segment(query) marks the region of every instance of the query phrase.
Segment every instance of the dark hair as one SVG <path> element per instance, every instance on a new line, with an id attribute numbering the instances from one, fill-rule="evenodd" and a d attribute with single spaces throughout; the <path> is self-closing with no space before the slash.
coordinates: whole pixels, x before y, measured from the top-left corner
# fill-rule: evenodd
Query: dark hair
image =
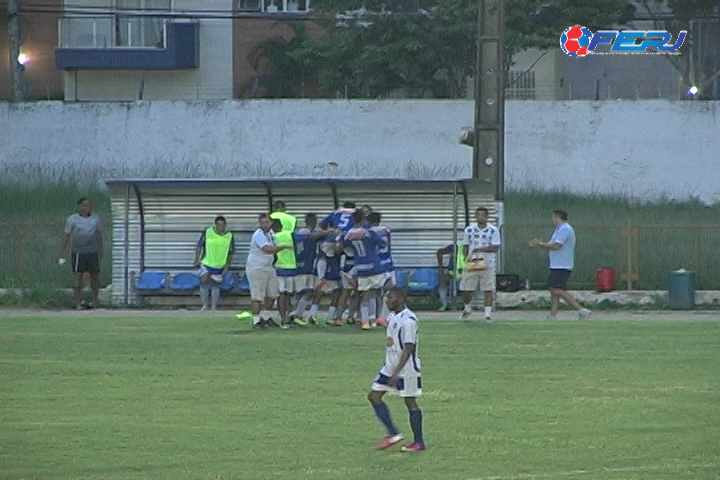
<path id="1" fill-rule="evenodd" d="M 269 218 L 269 215 L 266 213 L 262 213 L 258 215 L 258 221 L 260 221 L 266 218 Z"/>
<path id="2" fill-rule="evenodd" d="M 307 213 L 305 217 L 307 219 L 305 220 L 312 219 L 317 219 L 317 215 L 314 213 Z"/>
<path id="3" fill-rule="evenodd" d="M 361 208 L 362 208 L 372 213 L 373 209 L 370 205 L 366 204 L 364 205 L 363 204 Z"/>
<path id="4" fill-rule="evenodd" d="M 283 201 L 279 200 L 278 200 L 273 203 L 273 207 L 271 207 L 275 210 L 283 209 L 286 208 L 286 205 Z"/>
<path id="5" fill-rule="evenodd" d="M 395 286 L 396 287 L 391 288 L 388 293 L 394 293 L 401 296 L 404 299 L 408 298 L 407 297 L 407 290 L 403 288 Z"/>
<path id="6" fill-rule="evenodd" d="M 223 216 L 218 216 L 214 219 L 214 223 L 222 222 L 226 224 L 227 224 L 227 221 L 225 217 Z"/>
<path id="7" fill-rule="evenodd" d="M 280 227 L 282 230 L 282 222 L 278 219 L 273 219 L 272 222 L 272 226 L 275 227 Z"/>
<path id="8" fill-rule="evenodd" d="M 485 207 L 478 207 L 476 210 L 476 214 L 481 211 L 483 211 L 487 214 L 485 215 L 489 215 L 489 209 Z"/>
<path id="9" fill-rule="evenodd" d="M 365 217 L 364 213 L 360 210 L 356 210 L 353 214 L 352 216 L 353 220 L 356 224 L 361 223 L 362 223 L 365 218 Z"/>
<path id="10" fill-rule="evenodd" d="M 87 197 L 82 197 L 77 201 L 77 205 L 79 205 L 86 201 L 90 201 L 91 200 Z"/>
<path id="11" fill-rule="evenodd" d="M 559 209 L 553 211 L 553 214 L 559 218 L 564 221 L 567 221 L 568 217 L 568 213 L 566 211 Z"/>
<path id="12" fill-rule="evenodd" d="M 342 208 L 356 208 L 356 204 L 353 202 L 351 202 L 347 201 L 349 202 L 344 202 L 342 206 L 344 207 Z"/>
<path id="13" fill-rule="evenodd" d="M 368 214 L 367 219 L 369 223 L 374 224 L 379 224 L 381 221 L 381 214 L 378 212 L 373 211 Z"/>

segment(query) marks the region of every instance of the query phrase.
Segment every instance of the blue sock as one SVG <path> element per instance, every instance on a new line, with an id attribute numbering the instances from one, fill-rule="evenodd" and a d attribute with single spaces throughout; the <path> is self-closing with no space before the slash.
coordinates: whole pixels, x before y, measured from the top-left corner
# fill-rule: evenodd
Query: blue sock
<path id="1" fill-rule="evenodd" d="M 373 405 L 376 415 L 386 428 L 389 435 L 393 436 L 399 433 L 397 429 L 393 424 L 391 419 L 389 410 L 387 406 L 384 402 L 381 402 Z"/>
<path id="2" fill-rule="evenodd" d="M 414 443 L 419 443 L 424 444 L 422 428 L 422 410 L 410 410 L 409 413 L 410 424 L 414 435 Z"/>

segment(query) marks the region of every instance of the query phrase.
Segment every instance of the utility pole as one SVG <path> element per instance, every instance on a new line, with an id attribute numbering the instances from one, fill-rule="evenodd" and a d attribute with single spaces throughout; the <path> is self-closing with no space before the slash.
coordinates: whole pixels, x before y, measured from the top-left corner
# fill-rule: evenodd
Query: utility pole
<path id="1" fill-rule="evenodd" d="M 501 202 L 504 198 L 504 117 L 505 93 L 504 37 L 505 33 L 504 14 L 505 0 L 479 0 L 477 57 L 475 79 L 475 114 L 473 152 L 472 177 L 495 186 L 495 199 Z"/>
<path id="2" fill-rule="evenodd" d="M 10 53 L 10 64 L 12 75 L 12 82 L 13 100 L 19 102 L 24 101 L 22 72 L 24 67 L 19 63 L 20 47 L 19 14 L 19 7 L 18 0 L 9 0 L 8 5 L 8 17 L 9 21 L 8 26 Z"/>

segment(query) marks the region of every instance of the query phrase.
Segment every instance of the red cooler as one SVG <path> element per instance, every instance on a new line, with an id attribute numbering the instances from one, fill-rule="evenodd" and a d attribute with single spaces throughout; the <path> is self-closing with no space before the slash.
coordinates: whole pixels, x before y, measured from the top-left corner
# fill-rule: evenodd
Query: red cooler
<path id="1" fill-rule="evenodd" d="M 615 273 L 613 269 L 609 267 L 604 267 L 596 270 L 595 281 L 596 287 L 596 291 L 601 292 L 607 292 L 612 291 L 616 289 L 615 277 Z"/>

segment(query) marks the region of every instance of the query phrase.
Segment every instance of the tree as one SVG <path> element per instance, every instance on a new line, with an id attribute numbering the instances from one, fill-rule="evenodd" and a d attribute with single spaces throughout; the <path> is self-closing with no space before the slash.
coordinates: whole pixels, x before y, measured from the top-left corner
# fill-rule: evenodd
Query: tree
<path id="1" fill-rule="evenodd" d="M 716 81 L 720 78 L 720 57 L 717 53 L 717 30 L 713 31 L 709 20 L 717 21 L 720 17 L 720 0 L 668 0 L 668 6 L 673 15 L 662 15 L 654 10 L 648 0 L 642 0 L 641 3 L 644 11 L 652 18 L 655 30 L 667 30 L 674 33 L 684 30 L 688 32 L 683 46 L 684 54 L 678 55 L 664 55 L 679 73 L 685 88 L 696 87 L 698 91 L 697 96 L 701 98 L 708 98 L 706 91 Z"/>

